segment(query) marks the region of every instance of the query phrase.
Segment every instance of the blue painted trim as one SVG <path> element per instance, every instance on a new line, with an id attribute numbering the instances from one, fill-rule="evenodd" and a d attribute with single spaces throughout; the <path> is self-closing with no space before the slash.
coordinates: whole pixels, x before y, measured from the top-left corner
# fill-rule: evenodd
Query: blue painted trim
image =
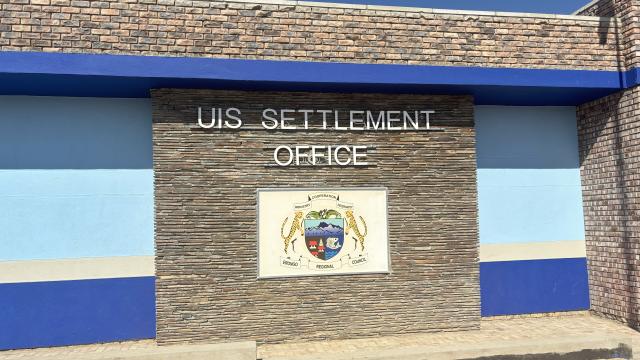
<path id="1" fill-rule="evenodd" d="M 195 79 L 211 79 L 227 81 L 291 82 L 300 83 L 338 83 L 416 85 L 464 85 L 599 88 L 620 88 L 619 74 L 614 71 L 561 70 L 435 66 L 314 62 L 258 60 L 170 57 L 119 55 L 19 52 L 1 52 L 0 57 L 0 69 L 7 74 L 42 74 L 150 78 Z"/>
<path id="2" fill-rule="evenodd" d="M 590 306 L 586 257 L 585 258 L 559 259 L 493 262 L 480 263 L 481 309 L 482 316 L 510 315 L 567 311 L 588 310 Z"/>
<path id="3" fill-rule="evenodd" d="M 0 284 L 0 350 L 71 345 L 141 339 L 155 338 L 155 277 L 131 278 L 49 282 Z"/>
<path id="4" fill-rule="evenodd" d="M 616 91 L 611 89 L 551 88 L 535 87 L 467 86 L 438 85 L 353 84 L 273 82 L 198 80 L 183 79 L 104 77 L 41 75 L 0 74 L 0 95 L 60 96 L 91 97 L 146 98 L 150 97 L 150 89 L 163 88 L 213 89 L 232 90 L 271 91 L 300 91 L 346 93 L 375 93 L 453 95 L 473 95 L 477 105 L 547 106 L 576 105 L 606 96 Z"/>
<path id="5" fill-rule="evenodd" d="M 24 52 L 0 52 L 0 94 L 94 96 L 149 97 L 149 89 L 164 87 L 189 88 L 208 88 L 303 91 L 431 93 L 436 94 L 473 94 L 479 104 L 516 105 L 572 105 L 603 96 L 621 89 L 621 77 L 617 71 L 560 70 L 407 65 L 254 60 L 87 54 Z"/>
<path id="6" fill-rule="evenodd" d="M 627 88 L 631 88 L 640 85 L 640 69 L 638 68 L 634 68 L 622 73 L 621 72 L 622 82 L 622 87 L 626 89 Z"/>

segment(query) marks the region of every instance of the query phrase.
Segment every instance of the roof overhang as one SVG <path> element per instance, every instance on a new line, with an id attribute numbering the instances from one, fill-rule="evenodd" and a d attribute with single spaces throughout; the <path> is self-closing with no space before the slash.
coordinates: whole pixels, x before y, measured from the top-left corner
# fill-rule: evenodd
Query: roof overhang
<path id="1" fill-rule="evenodd" d="M 118 97 L 149 97 L 151 88 L 200 88 L 246 90 L 345 92 L 390 93 L 468 94 L 474 95 L 476 104 L 512 105 L 575 105 L 599 98 L 637 84 L 639 76 L 636 69 L 626 72 L 608 71 L 471 67 L 288 61 L 230 59 L 65 53 L 18 52 L 0 52 L 0 95 L 15 95 Z"/>

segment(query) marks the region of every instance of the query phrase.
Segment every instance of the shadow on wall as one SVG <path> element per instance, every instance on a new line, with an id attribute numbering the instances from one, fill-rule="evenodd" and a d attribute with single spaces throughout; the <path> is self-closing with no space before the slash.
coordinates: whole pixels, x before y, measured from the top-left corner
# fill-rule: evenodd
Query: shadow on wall
<path id="1" fill-rule="evenodd" d="M 596 16 L 600 16 L 602 17 L 599 23 L 598 33 L 600 46 L 608 43 L 608 35 L 612 30 L 614 35 L 616 48 L 617 70 L 619 75 L 619 79 L 621 86 L 623 83 L 623 72 L 625 69 L 625 59 L 620 47 L 624 45 L 620 40 L 620 30 L 618 22 L 613 18 L 617 15 L 615 10 L 617 5 L 615 0 L 600 0 L 598 3 L 598 7 Z"/>
<path id="2" fill-rule="evenodd" d="M 1 116 L 0 121 L 0 170 L 5 169 L 152 169 L 152 144 L 150 122 L 139 121 L 150 117 L 151 109 L 140 106 L 140 99 L 72 98 L 38 97 L 36 102 L 33 97 L 13 96 L 2 96 L 0 100 Z"/>
<path id="3" fill-rule="evenodd" d="M 602 18 L 599 25 L 599 36 L 601 45 L 607 44 L 608 39 L 607 34 L 611 29 L 611 25 L 613 22 L 614 29 L 616 36 L 617 41 L 617 24 L 615 21 L 611 21 L 611 17 L 615 16 L 614 10 L 615 6 L 614 0 L 601 0 L 598 2 L 597 15 L 595 16 L 601 16 Z M 618 41 L 615 42 L 618 43 Z"/>
<path id="4" fill-rule="evenodd" d="M 575 124 L 575 107 L 518 107 L 496 106 L 476 106 L 477 169 L 577 169 L 579 165 L 579 158 L 576 150 L 578 145 Z"/>
<path id="5" fill-rule="evenodd" d="M 620 314 L 615 313 L 616 304 L 612 303 L 612 298 L 603 296 L 612 295 L 617 298 L 616 289 L 606 287 L 619 286 L 615 281 L 622 276 L 624 283 L 625 320 L 631 326 L 639 330 L 638 298 L 640 294 L 637 290 L 637 277 L 638 269 L 635 265 L 638 252 L 637 245 L 638 239 L 632 235 L 633 224 L 639 220 L 629 194 L 635 191 L 633 184 L 634 179 L 629 177 L 627 170 L 635 165 L 625 158 L 625 145 L 622 138 L 621 131 L 629 131 L 628 122 L 634 120 L 626 118 L 634 114 L 621 113 L 622 102 L 629 101 L 622 92 L 610 96 L 604 101 L 583 105 L 579 113 L 580 151 L 580 162 L 584 172 L 583 177 L 586 199 L 594 199 L 585 204 L 585 212 L 588 217 L 597 219 L 600 225 L 596 225 L 587 232 L 604 233 L 608 236 L 619 234 L 617 249 L 608 249 L 606 245 L 598 245 L 605 240 L 596 236 L 587 237 L 587 250 L 596 257 L 589 259 L 589 267 L 592 292 L 594 310 L 601 313 L 619 318 Z M 610 167 L 602 168 L 601 161 L 602 156 L 613 158 Z M 607 180 L 611 177 L 613 172 L 613 189 L 606 185 Z M 621 255 L 622 259 L 611 258 L 611 252 Z M 640 95 L 635 93 L 630 96 L 636 97 Z M 609 283 L 601 283 L 602 279 Z M 601 175 L 594 178 L 595 174 Z"/>
<path id="6" fill-rule="evenodd" d="M 627 169 L 631 166 L 625 157 L 624 145 L 621 132 L 628 129 L 629 115 L 621 112 L 622 102 L 626 101 L 623 92 L 611 95 L 604 100 L 588 104 L 584 104 L 579 108 L 578 125 L 580 137 L 580 163 L 583 170 L 583 179 L 586 199 L 596 198 L 585 203 L 585 213 L 588 218 L 597 219 L 602 229 L 596 225 L 587 232 L 605 233 L 611 236 L 614 232 L 619 234 L 617 249 L 609 249 L 605 246 L 599 246 L 602 240 L 597 237 L 587 237 L 587 248 L 594 258 L 589 259 L 589 267 L 593 310 L 617 317 L 611 298 L 598 298 L 606 295 L 616 295 L 612 283 L 595 283 L 599 278 L 613 282 L 622 275 L 624 284 L 625 321 L 636 329 L 640 328 L 640 316 L 638 312 L 639 295 L 635 281 L 638 270 L 635 265 L 637 253 L 637 241 L 632 235 L 633 223 L 639 219 L 634 215 L 633 201 L 630 197 L 630 191 L 634 191 Z M 608 40 L 607 34 L 613 30 L 617 47 L 618 70 L 621 77 L 625 68 L 625 58 L 620 37 L 620 30 L 618 22 L 603 18 L 599 28 L 600 44 L 606 44 Z M 624 5 L 624 1 L 602 0 L 598 4 L 597 15 L 611 17 L 621 12 L 619 8 Z M 596 159 L 603 156 L 602 151 L 613 158 L 611 168 L 601 168 Z M 608 188 L 602 189 L 603 183 L 610 177 L 612 172 L 614 189 Z M 623 259 L 610 259 L 611 251 L 621 255 Z M 604 221 L 611 216 L 610 211 L 615 211 L 614 220 Z M 615 201 L 610 201 L 612 194 L 617 195 Z M 600 177 L 594 178 L 596 171 L 600 173 Z M 622 266 L 622 274 L 617 269 Z M 603 207 L 606 213 L 601 213 Z M 595 188 L 596 184 L 600 189 Z"/>

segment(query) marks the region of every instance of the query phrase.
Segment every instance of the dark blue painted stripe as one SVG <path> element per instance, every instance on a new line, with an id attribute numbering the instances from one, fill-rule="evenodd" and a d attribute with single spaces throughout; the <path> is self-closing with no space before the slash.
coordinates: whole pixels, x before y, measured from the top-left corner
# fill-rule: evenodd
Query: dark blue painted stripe
<path id="1" fill-rule="evenodd" d="M 587 267 L 586 258 L 574 258 L 572 259 L 553 259 L 480 263 L 481 309 L 482 316 L 510 315 L 583 310 L 588 310 L 590 306 Z"/>
<path id="2" fill-rule="evenodd" d="M 155 337 L 155 277 L 133 278 L 4 284 L 0 284 L 0 350 L 71 345 L 153 338 Z"/>
<path id="3" fill-rule="evenodd" d="M 640 85 L 640 69 L 636 68 L 634 68 L 622 73 L 623 83 L 623 88 L 631 88 Z"/>
<path id="4" fill-rule="evenodd" d="M 620 89 L 623 80 L 617 71 L 604 71 L 496 68 L 375 64 L 195 58 L 118 55 L 21 52 L 0 52 L 0 94 L 84 96 L 149 97 L 149 89 L 165 87 L 186 88 L 344 92 L 420 93 L 443 94 L 473 94 L 477 104 L 513 105 L 574 105 L 608 95 Z"/>
<path id="5" fill-rule="evenodd" d="M 242 81 L 312 83 L 386 84 L 401 85 L 461 85 L 602 88 L 616 89 L 621 86 L 618 72 L 606 71 L 527 69 L 437 66 L 317 62 L 198 58 L 119 55 L 23 52 L 0 52 L 0 68 L 3 74 L 40 74 L 151 78 L 198 79 Z"/>
<path id="6" fill-rule="evenodd" d="M 150 89 L 159 88 L 220 89 L 233 90 L 296 91 L 333 92 L 342 93 L 359 92 L 372 93 L 466 95 L 473 95 L 477 105 L 530 105 L 535 106 L 576 105 L 605 96 L 615 91 L 608 89 L 585 89 L 577 88 L 570 91 L 561 88 L 480 86 L 408 85 L 401 86 L 388 84 L 371 85 L 367 84 L 294 83 L 277 82 L 227 81 L 183 79 L 107 77 L 67 75 L 12 74 L 6 75 L 0 74 L 0 95 L 70 96 L 99 97 L 146 98 L 150 96 Z"/>

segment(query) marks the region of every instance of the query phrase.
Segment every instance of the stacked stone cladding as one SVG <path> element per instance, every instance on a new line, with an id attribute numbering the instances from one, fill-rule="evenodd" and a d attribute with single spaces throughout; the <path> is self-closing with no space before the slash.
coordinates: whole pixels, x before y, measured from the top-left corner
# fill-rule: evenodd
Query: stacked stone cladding
<path id="1" fill-rule="evenodd" d="M 456 96 L 254 92 L 168 89 L 152 92 L 156 229 L 157 339 L 159 343 L 204 342 L 248 339 L 266 342 L 352 338 L 445 330 L 478 329 L 480 322 L 480 310 L 475 139 L 472 96 Z M 388 189 L 388 215 L 391 274 L 381 274 L 304 277 L 280 279 L 257 279 L 257 188 L 297 188 L 384 187 Z M 435 110 L 431 125 L 446 129 L 438 132 L 334 131 L 276 131 L 256 130 L 263 108 L 359 110 Z M 318 145 L 350 144 L 376 147 L 366 158 L 373 166 L 364 168 L 348 167 L 273 167 L 273 150 L 277 145 Z M 197 105 L 241 108 L 246 130 L 203 130 L 197 126 Z M 310 124 L 318 123 L 319 118 L 311 117 Z M 272 219 L 280 225 L 283 219 Z M 280 242 L 279 234 L 272 240 Z"/>
<path id="2" fill-rule="evenodd" d="M 406 8 L 327 5 L 298 2 L 255 2 L 166 0 L 117 1 L 53 0 L 11 0 L 0 3 L 0 51 L 41 51 L 256 59 L 437 65 L 458 65 L 492 67 L 543 68 L 614 70 L 618 68 L 618 58 L 615 29 L 602 26 L 602 20 L 597 18 L 526 14 L 466 13 Z"/>

